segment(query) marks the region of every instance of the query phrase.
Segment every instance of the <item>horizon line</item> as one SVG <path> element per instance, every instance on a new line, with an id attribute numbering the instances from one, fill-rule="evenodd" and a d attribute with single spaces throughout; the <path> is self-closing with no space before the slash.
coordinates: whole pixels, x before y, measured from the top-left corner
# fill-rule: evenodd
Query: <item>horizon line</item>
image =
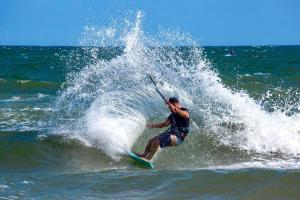
<path id="1" fill-rule="evenodd" d="M 122 47 L 126 47 L 124 46 L 112 46 L 114 45 L 108 46 L 102 46 L 84 45 L 24 45 L 0 44 L 0 47 L 94 47 L 103 48 L 110 47 L 108 48 Z M 249 47 L 274 46 L 300 46 L 300 44 L 264 44 L 262 45 L 196 45 L 196 47 Z M 181 45 L 179 46 L 173 46 L 176 47 L 191 47 L 191 45 Z M 150 47 L 170 47 L 168 45 L 164 45 L 162 46 L 147 46 Z"/>

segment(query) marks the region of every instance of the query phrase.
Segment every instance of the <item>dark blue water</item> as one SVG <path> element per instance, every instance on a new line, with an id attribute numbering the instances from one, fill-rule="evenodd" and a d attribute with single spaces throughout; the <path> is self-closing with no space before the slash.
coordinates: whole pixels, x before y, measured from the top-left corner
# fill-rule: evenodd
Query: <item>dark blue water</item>
<path id="1" fill-rule="evenodd" d="M 299 120 L 300 46 L 224 47 L 204 47 L 201 62 L 192 47 L 168 48 L 151 48 L 146 51 L 128 51 L 127 47 L 105 48 L 53 47 L 23 47 L 1 46 L 0 51 L 0 198 L 7 199 L 100 199 L 104 198 L 113 199 L 181 199 L 185 198 L 220 199 L 297 199 L 299 195 L 299 155 L 300 151 Z M 153 161 L 155 168 L 150 170 L 140 168 L 122 152 L 122 147 L 127 145 L 135 150 L 141 151 L 149 138 L 157 134 L 158 130 L 145 129 L 145 122 L 158 122 L 168 115 L 168 111 L 145 76 L 149 72 L 154 74 L 160 88 L 166 96 L 178 95 L 186 106 L 191 110 L 193 129 L 184 144 L 178 147 L 161 150 Z M 200 73 L 196 77 L 194 67 L 203 61 L 205 56 L 209 62 L 204 62 L 209 68 L 196 68 Z M 236 53 L 233 57 L 227 53 L 232 49 Z M 141 65 L 147 57 L 149 66 Z"/>

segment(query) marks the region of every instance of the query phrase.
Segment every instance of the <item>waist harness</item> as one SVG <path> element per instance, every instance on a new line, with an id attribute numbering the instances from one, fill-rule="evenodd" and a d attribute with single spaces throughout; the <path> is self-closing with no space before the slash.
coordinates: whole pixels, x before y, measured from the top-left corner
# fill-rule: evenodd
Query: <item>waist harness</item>
<path id="1" fill-rule="evenodd" d="M 184 138 L 188 135 L 189 131 L 189 127 L 178 127 L 175 119 L 173 115 L 170 119 L 171 123 L 171 127 L 167 130 L 173 135 L 175 135 L 182 141 L 184 141 Z"/>

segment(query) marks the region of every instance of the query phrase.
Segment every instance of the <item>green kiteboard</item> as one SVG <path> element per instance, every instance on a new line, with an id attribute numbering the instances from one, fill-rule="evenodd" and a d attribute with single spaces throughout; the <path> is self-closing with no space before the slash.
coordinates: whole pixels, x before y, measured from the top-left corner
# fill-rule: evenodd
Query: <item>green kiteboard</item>
<path id="1" fill-rule="evenodd" d="M 140 166 L 148 168 L 152 168 L 154 167 L 151 161 L 148 160 L 140 157 L 134 153 L 132 152 L 127 152 L 127 153 L 129 156 L 131 158 L 139 164 Z"/>

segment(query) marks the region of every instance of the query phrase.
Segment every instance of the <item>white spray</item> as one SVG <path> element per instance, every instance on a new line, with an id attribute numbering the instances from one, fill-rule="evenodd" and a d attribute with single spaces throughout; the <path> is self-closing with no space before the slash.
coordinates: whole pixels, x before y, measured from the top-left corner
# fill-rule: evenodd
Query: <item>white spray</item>
<path id="1" fill-rule="evenodd" d="M 120 31 L 115 27 L 95 29 L 88 29 L 89 33 L 84 33 L 85 38 L 90 34 L 94 37 L 100 37 L 95 41 L 100 41 L 98 45 L 103 46 L 107 37 L 110 45 L 113 40 L 117 41 L 115 46 L 124 45 L 123 52 L 118 56 L 110 60 L 98 59 L 97 55 L 101 49 L 95 48 L 87 48 L 86 51 L 94 55 L 92 61 L 80 71 L 67 80 L 67 87 L 63 92 L 58 102 L 69 102 L 67 109 L 81 113 L 80 122 L 84 123 L 85 130 L 81 130 L 75 137 L 90 145 L 99 147 L 111 157 L 117 158 L 132 146 L 143 132 L 149 116 L 160 115 L 164 112 L 162 102 L 147 78 L 149 72 L 161 81 L 161 90 L 168 96 L 179 96 L 183 104 L 189 106 L 195 124 L 198 118 L 203 119 L 203 125 L 208 132 L 213 132 L 222 144 L 235 146 L 239 148 L 261 152 L 279 152 L 296 156 L 300 154 L 300 114 L 288 116 L 278 110 L 272 113 L 267 112 L 244 92 L 235 92 L 223 85 L 216 72 L 212 71 L 210 62 L 203 57 L 202 51 L 190 37 L 179 34 L 172 34 L 166 31 L 162 31 L 158 38 L 149 37 L 142 31 L 141 24 L 142 13 L 138 12 L 135 24 L 127 23 L 127 27 Z M 224 124 L 235 124 L 240 127 L 236 132 L 224 127 Z M 190 47 L 181 49 L 174 47 L 180 44 L 185 44 Z M 88 39 L 83 41 L 92 41 Z M 202 134 L 194 132 L 193 134 Z"/>

